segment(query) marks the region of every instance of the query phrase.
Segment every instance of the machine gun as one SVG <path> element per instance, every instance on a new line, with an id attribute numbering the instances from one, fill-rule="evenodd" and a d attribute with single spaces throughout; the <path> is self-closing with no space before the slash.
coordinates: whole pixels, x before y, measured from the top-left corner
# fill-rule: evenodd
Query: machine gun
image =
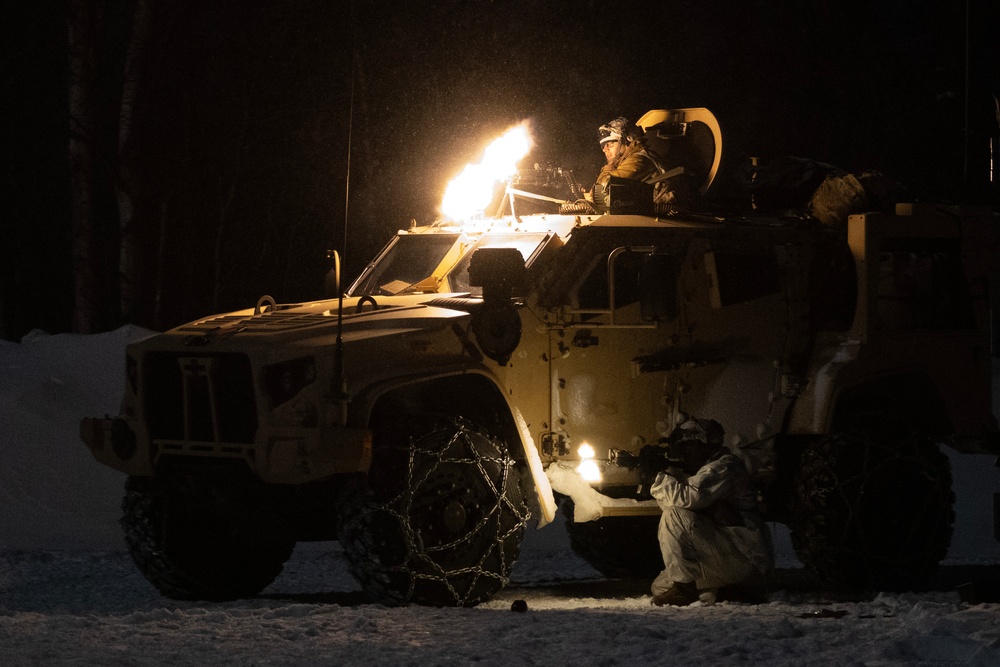
<path id="1" fill-rule="evenodd" d="M 676 451 L 671 451 L 671 443 L 662 438 L 657 445 L 646 445 L 640 449 L 638 454 L 634 454 L 626 450 L 609 450 L 609 463 L 632 470 L 639 470 L 640 481 L 639 496 L 645 498 L 650 497 L 649 490 L 659 473 L 671 467 L 679 467 L 683 460 Z"/>
<path id="2" fill-rule="evenodd" d="M 507 184 L 495 205 L 495 217 L 500 217 L 506 213 L 517 215 L 551 212 L 575 201 L 583 198 L 583 188 L 577 181 L 572 170 L 548 165 L 543 166 L 537 163 L 530 168 L 519 169 Z M 515 205 L 517 199 L 525 200 Z"/>

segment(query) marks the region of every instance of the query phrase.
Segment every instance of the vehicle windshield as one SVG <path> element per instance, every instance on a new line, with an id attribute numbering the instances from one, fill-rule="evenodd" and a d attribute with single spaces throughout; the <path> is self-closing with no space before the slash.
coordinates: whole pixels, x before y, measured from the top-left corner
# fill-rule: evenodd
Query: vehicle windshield
<path id="1" fill-rule="evenodd" d="M 398 235 L 366 270 L 349 290 L 348 295 L 394 295 L 432 275 L 459 238 L 458 234 Z"/>
<path id="2" fill-rule="evenodd" d="M 471 292 L 476 290 L 469 285 L 468 268 L 472 252 L 480 248 L 517 248 L 528 266 L 551 235 L 546 232 L 509 233 L 487 233 L 473 243 L 461 239 L 459 234 L 425 234 L 401 235 L 395 238 L 358 279 L 346 294 L 350 296 L 369 295 L 393 295 L 411 291 Z"/>

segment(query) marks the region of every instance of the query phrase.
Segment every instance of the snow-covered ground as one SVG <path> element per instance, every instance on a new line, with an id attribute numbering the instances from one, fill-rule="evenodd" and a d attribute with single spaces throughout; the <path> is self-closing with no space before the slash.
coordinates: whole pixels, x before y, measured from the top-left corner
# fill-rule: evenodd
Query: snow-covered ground
<path id="1" fill-rule="evenodd" d="M 1000 565 L 1000 547 L 992 538 L 990 500 L 1000 475 L 989 457 L 951 456 L 956 490 L 956 536 L 933 593 L 882 594 L 867 600 L 839 600 L 818 590 L 801 571 L 779 526 L 775 532 L 781 570 L 769 603 L 758 605 L 727 603 L 681 609 L 650 607 L 646 582 L 605 580 L 570 551 L 560 522 L 529 534 L 508 588 L 491 601 L 473 609 L 389 608 L 370 603 L 347 572 L 337 543 L 301 544 L 276 582 L 255 599 L 222 604 L 186 603 L 161 599 L 136 570 L 124 550 L 117 524 L 123 476 L 96 464 L 78 438 L 79 418 L 117 413 L 124 372 L 124 344 L 149 332 L 129 327 L 95 336 L 32 334 L 20 343 L 0 342 L 0 665 L 100 664 L 175 665 L 512 664 L 729 664 L 1000 665 L 1000 603 L 965 603 L 954 586 L 970 578 L 989 577 Z M 527 613 L 511 612 L 514 599 L 527 601 Z"/>
<path id="2" fill-rule="evenodd" d="M 1000 604 L 962 604 L 954 592 L 878 596 L 862 602 L 833 602 L 811 592 L 779 591 L 764 605 L 721 604 L 681 609 L 651 607 L 643 583 L 605 582 L 566 551 L 529 547 L 515 569 L 514 584 L 488 603 L 469 609 L 412 607 L 388 608 L 368 602 L 344 572 L 337 548 L 297 550 L 280 579 L 256 599 L 221 604 L 185 603 L 159 599 L 121 551 L 8 552 L 0 561 L 0 665 L 212 665 L 639 665 L 656 664 L 915 665 L 1000 665 Z M 514 599 L 525 599 L 529 611 L 516 614 L 509 609 Z"/>

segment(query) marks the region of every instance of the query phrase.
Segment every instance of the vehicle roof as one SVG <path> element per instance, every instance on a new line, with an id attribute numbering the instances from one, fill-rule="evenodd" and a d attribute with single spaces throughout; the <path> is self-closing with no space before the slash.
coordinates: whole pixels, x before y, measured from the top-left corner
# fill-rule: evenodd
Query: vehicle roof
<path id="1" fill-rule="evenodd" d="M 756 228 L 800 228 L 803 220 L 795 218 L 757 217 L 722 217 L 699 214 L 669 216 L 654 216 L 626 214 L 575 215 L 538 214 L 515 217 L 487 218 L 461 223 L 446 221 L 400 231 L 401 235 L 417 234 L 462 233 L 475 236 L 485 233 L 507 233 L 552 231 L 566 238 L 576 229 L 582 227 L 607 228 L 667 228 L 715 230 L 725 227 Z"/>

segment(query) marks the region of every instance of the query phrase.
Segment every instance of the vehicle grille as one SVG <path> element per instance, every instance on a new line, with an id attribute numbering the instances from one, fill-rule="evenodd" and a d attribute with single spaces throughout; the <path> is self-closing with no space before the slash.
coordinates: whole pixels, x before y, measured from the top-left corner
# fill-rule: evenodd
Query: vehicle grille
<path id="1" fill-rule="evenodd" d="M 244 355 L 234 354 L 200 355 L 181 355 L 170 353 L 152 353 L 146 356 L 145 383 L 143 388 L 145 416 L 153 439 L 194 442 L 235 443 L 253 444 L 258 424 L 252 372 L 250 362 Z"/>

